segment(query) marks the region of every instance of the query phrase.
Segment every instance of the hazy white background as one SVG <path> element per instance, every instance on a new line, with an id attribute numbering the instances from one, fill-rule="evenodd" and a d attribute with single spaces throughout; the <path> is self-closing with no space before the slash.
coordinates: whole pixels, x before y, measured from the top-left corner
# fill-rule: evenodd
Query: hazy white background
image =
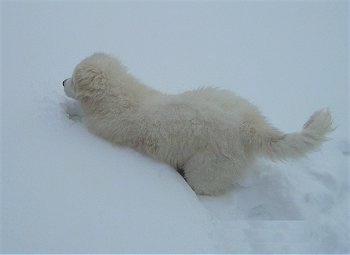
<path id="1" fill-rule="evenodd" d="M 1 1 L 1 161 L 1 252 L 8 253 L 155 253 L 159 252 L 184 253 L 226 252 L 235 253 L 350 253 L 349 212 L 349 34 L 349 7 L 347 1 L 169 1 Z M 82 59 L 96 51 L 102 51 L 116 55 L 129 67 L 130 72 L 149 85 L 167 93 L 175 93 L 204 86 L 214 86 L 232 90 L 254 102 L 275 126 L 287 132 L 298 131 L 314 110 L 327 107 L 333 112 L 336 129 L 332 134 L 329 142 L 306 159 L 282 163 L 260 160 L 252 169 L 246 180 L 223 196 L 215 197 L 196 196 L 181 177 L 168 166 L 155 162 L 128 149 L 115 147 L 88 133 L 82 123 L 68 118 L 68 112 L 77 107 L 75 103 L 64 96 L 62 81 L 70 76 L 75 65 Z"/>

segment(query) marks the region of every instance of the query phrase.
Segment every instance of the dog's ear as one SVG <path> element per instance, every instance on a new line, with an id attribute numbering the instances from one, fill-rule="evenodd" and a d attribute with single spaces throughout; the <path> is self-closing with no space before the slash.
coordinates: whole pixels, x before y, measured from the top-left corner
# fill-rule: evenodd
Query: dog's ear
<path id="1" fill-rule="evenodd" d="M 73 81 L 75 86 L 75 90 L 77 98 L 86 97 L 95 98 L 99 98 L 105 95 L 107 91 L 108 87 L 108 80 L 104 73 L 99 69 L 92 65 L 84 64 L 80 64 L 82 65 L 78 65 L 74 72 L 73 77 Z"/>

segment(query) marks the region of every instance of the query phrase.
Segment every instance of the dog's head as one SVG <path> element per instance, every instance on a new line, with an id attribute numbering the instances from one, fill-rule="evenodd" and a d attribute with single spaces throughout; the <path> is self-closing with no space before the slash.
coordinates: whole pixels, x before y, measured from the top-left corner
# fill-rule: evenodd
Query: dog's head
<path id="1" fill-rule="evenodd" d="M 97 99 L 103 97 L 110 89 L 110 82 L 111 78 L 114 74 L 114 71 L 116 64 L 119 64 L 116 59 L 108 55 L 101 53 L 96 53 L 89 57 L 88 57 L 79 63 L 75 68 L 72 77 L 67 79 L 63 81 L 64 90 L 67 96 L 76 99 L 80 100 L 84 98 Z"/>

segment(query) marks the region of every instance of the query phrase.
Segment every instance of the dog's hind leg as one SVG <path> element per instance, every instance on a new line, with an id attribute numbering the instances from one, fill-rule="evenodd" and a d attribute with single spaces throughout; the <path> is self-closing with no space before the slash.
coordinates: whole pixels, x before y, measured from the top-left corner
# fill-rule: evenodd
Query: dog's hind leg
<path id="1" fill-rule="evenodd" d="M 197 194 L 204 195 L 218 195 L 224 192 L 237 180 L 241 177 L 242 163 L 234 160 L 225 158 L 217 155 L 211 152 L 204 151 L 196 154 L 184 165 L 185 178 L 188 183 Z"/>

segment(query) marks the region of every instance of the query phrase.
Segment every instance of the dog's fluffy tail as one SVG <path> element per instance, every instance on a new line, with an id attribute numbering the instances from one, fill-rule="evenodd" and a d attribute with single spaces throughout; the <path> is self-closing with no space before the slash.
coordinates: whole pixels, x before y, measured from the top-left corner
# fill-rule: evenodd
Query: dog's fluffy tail
<path id="1" fill-rule="evenodd" d="M 316 149 L 327 139 L 326 135 L 335 129 L 332 126 L 332 117 L 329 110 L 321 110 L 314 113 L 304 125 L 302 131 L 288 134 L 284 134 L 277 130 L 272 128 L 261 134 L 258 145 L 258 150 L 263 154 L 274 160 L 284 160 L 290 158 L 299 158 Z"/>

